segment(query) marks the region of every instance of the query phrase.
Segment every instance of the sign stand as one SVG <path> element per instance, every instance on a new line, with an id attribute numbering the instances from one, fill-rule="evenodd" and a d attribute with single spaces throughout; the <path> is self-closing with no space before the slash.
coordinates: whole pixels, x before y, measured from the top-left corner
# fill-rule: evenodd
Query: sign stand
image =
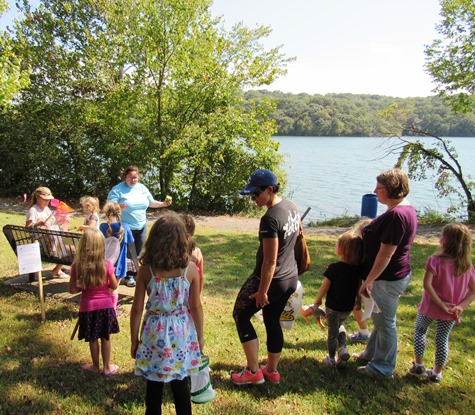
<path id="1" fill-rule="evenodd" d="M 41 313 L 41 320 L 43 324 L 46 320 L 45 315 L 45 310 L 42 275 L 42 266 L 40 248 L 38 241 L 33 242 L 35 243 L 17 246 L 17 251 L 19 270 L 20 275 L 31 273 L 37 273 L 38 277 L 38 288 Z"/>
<path id="2" fill-rule="evenodd" d="M 37 272 L 38 278 L 38 289 L 40 305 L 41 315 L 41 319 L 42 323 L 44 323 L 46 319 L 45 314 L 45 305 L 44 300 L 43 285 L 42 276 L 42 272 L 41 270 Z"/>

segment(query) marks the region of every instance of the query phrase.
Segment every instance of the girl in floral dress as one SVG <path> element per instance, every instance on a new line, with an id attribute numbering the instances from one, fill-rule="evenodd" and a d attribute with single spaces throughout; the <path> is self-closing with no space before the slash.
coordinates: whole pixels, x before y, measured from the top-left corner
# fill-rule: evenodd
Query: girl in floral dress
<path id="1" fill-rule="evenodd" d="M 161 406 L 164 383 L 170 383 L 177 415 L 192 414 L 189 376 L 197 372 L 199 368 L 202 349 L 204 345 L 203 334 L 203 312 L 200 297 L 200 284 L 199 275 L 196 265 L 189 261 L 187 232 L 178 215 L 169 213 L 162 216 L 155 222 L 145 243 L 145 251 L 141 257 L 130 321 L 131 327 L 131 355 L 136 359 L 135 374 L 147 378 L 146 399 L 146 415 L 161 414 Z M 140 337 L 139 332 L 146 294 L 148 294 Z"/>

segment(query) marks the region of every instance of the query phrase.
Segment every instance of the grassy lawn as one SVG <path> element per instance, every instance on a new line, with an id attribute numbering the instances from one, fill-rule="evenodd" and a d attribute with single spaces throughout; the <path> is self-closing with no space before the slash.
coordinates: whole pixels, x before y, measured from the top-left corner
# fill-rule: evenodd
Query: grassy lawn
<path id="1" fill-rule="evenodd" d="M 422 382 L 407 375 L 412 359 L 412 334 L 417 305 L 420 300 L 425 260 L 435 251 L 436 245 L 416 244 L 412 250 L 414 278 L 401 301 L 398 315 L 399 333 L 399 356 L 394 381 L 378 381 L 358 375 L 353 360 L 346 370 L 340 371 L 326 367 L 321 363 L 326 354 L 326 332 L 315 323 L 308 325 L 299 317 L 291 330 L 285 332 L 285 343 L 280 368 L 282 380 L 278 386 L 267 383 L 252 387 L 237 387 L 229 381 L 229 372 L 245 362 L 231 315 L 234 300 L 239 288 L 252 269 L 257 245 L 257 233 L 232 232 L 197 228 L 196 239 L 204 254 L 206 280 L 204 294 L 206 353 L 211 357 L 212 383 L 218 397 L 209 404 L 192 406 L 195 414 L 243 415 L 346 414 L 473 414 L 475 395 L 474 339 L 475 315 L 473 307 L 465 312 L 462 324 L 453 330 L 449 360 L 441 385 Z M 81 364 L 89 361 L 88 343 L 70 340 L 77 314 L 77 304 L 46 297 L 46 324 L 41 324 L 38 300 L 33 294 L 14 290 L 2 283 L 17 274 L 16 258 L 3 235 L 0 239 L 0 372 L 0 414 L 144 414 L 145 381 L 132 375 L 133 363 L 130 355 L 128 317 L 120 317 L 121 333 L 113 336 L 113 361 L 121 366 L 120 374 L 110 379 L 82 371 Z M 327 264 L 335 260 L 334 251 L 335 239 L 309 235 L 308 240 L 313 260 L 312 269 L 300 278 L 305 290 L 304 303 L 312 303 L 322 279 L 322 273 Z M 0 211 L 0 224 L 24 224 L 25 215 Z M 261 342 L 261 358 L 265 359 L 264 326 L 256 320 Z M 175 414 L 167 387 L 163 414 Z M 431 367 L 434 353 L 432 336 L 427 349 L 426 365 Z M 365 345 L 348 343 L 350 353 L 362 351 Z M 346 326 L 349 333 L 356 331 L 357 324 L 350 317 Z"/>

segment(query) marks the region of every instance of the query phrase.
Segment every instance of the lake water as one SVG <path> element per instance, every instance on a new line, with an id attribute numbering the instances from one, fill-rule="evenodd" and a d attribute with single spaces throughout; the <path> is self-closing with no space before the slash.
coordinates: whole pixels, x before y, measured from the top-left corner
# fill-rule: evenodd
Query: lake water
<path id="1" fill-rule="evenodd" d="M 280 143 L 280 151 L 285 157 L 285 169 L 288 175 L 288 181 L 285 196 L 295 201 L 303 214 L 307 207 L 312 207 L 304 222 L 317 221 L 343 215 L 361 215 L 362 195 L 373 192 L 376 182 L 375 177 L 382 171 L 393 167 L 397 159 L 397 154 L 387 155 L 388 145 L 388 138 L 359 137 L 278 137 L 273 138 Z M 410 180 L 411 191 L 408 198 L 418 211 L 423 211 L 428 209 L 443 212 L 452 204 L 460 205 L 460 200 L 455 196 L 444 198 L 439 197 L 434 186 L 436 181 L 431 172 L 428 172 L 428 179 L 421 181 Z M 475 177 L 475 138 L 449 138 L 458 153 L 458 158 L 465 175 L 470 174 Z M 384 212 L 386 206 L 378 204 L 378 215 Z"/>

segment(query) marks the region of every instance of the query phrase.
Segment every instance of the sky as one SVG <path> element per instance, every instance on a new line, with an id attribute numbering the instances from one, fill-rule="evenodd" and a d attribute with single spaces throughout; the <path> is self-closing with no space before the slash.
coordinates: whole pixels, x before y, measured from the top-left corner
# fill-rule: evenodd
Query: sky
<path id="1" fill-rule="evenodd" d="M 435 27 L 440 20 L 440 6 L 438 0 L 229 0 L 214 0 L 211 10 L 214 17 L 221 16 L 224 27 L 230 29 L 235 23 L 242 22 L 250 28 L 260 25 L 270 26 L 273 32 L 263 43 L 268 48 L 282 45 L 281 51 L 288 57 L 296 57 L 295 61 L 288 64 L 288 73 L 264 89 L 295 93 L 321 94 L 334 93 L 373 94 L 400 97 L 429 96 L 434 88 L 431 77 L 424 70 L 424 47 L 438 37 Z M 16 15 L 11 12 L 2 17 L 1 30 Z M 8 0 L 14 9 L 14 0 Z"/>

